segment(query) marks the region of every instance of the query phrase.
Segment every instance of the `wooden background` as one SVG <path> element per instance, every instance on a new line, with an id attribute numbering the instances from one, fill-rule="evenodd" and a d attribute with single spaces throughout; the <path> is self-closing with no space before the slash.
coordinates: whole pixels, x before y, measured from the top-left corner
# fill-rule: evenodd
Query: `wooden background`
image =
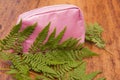
<path id="1" fill-rule="evenodd" d="M 112 55 L 108 54 L 106 51 L 99 49 L 92 45 L 88 44 L 87 44 L 91 49 L 99 54 L 100 54 L 100 56 L 87 59 L 86 61 L 88 62 L 87 69 L 88 74 L 89 72 L 99 70 L 103 72 L 103 73 L 96 77 L 100 77 L 103 76 L 107 78 L 107 80 L 120 80 L 120 0 L 0 0 L 0 38 L 2 38 L 6 35 L 7 35 L 10 30 L 12 27 L 16 22 L 19 15 L 24 12 L 37 8 L 49 5 L 58 4 L 72 4 L 76 5 L 80 7 L 84 14 L 85 20 L 87 22 L 96 22 L 100 23 L 103 27 L 104 28 L 103 37 L 106 43 L 106 48 L 111 51 Z M 11 80 L 10 77 L 11 76 L 6 75 L 3 71 L 0 71 L 0 80 Z M 7 63 L 1 60 L 0 63 L 0 68 L 5 67 L 7 67 Z"/>

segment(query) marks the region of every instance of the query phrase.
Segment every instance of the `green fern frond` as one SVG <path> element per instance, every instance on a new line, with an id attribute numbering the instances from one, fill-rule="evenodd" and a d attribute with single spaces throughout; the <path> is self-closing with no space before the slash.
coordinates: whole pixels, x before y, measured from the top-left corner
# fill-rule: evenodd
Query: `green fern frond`
<path id="1" fill-rule="evenodd" d="M 86 38 L 85 36 L 86 41 L 89 41 L 95 43 L 95 45 L 99 47 L 100 48 L 104 48 L 105 46 L 105 44 L 101 37 L 101 34 L 103 31 L 102 27 L 97 23 L 93 24 L 87 24 L 86 27 Z"/>
<path id="2" fill-rule="evenodd" d="M 87 48 L 84 48 L 82 44 L 80 44 L 79 40 L 75 38 L 70 38 L 63 42 L 61 42 L 62 37 L 63 37 L 66 30 L 66 26 L 56 37 L 56 29 L 54 29 L 52 33 L 48 36 L 49 29 L 50 25 L 50 23 L 40 32 L 38 36 L 29 50 L 28 54 L 24 54 L 22 51 L 23 46 L 22 45 L 22 44 L 33 32 L 35 28 L 36 24 L 29 26 L 25 29 L 23 31 L 19 31 L 22 22 L 20 22 L 12 31 L 14 32 L 10 33 L 10 36 L 8 36 L 4 39 L 0 41 L 0 49 L 1 47 L 0 57 L 6 60 L 10 60 L 12 64 L 10 69 L 11 69 L 8 73 L 13 75 L 14 78 L 18 80 L 31 80 L 30 75 L 30 71 L 32 71 L 39 75 L 34 75 L 36 76 L 36 80 L 41 80 L 39 79 L 46 80 L 93 80 L 95 77 L 99 72 L 95 72 L 88 74 L 85 73 L 86 65 L 87 64 L 82 61 L 85 58 L 90 57 L 98 55 Z M 9 49 L 13 49 L 13 54 L 6 50 L 11 50 Z M 105 80 L 104 78 L 100 78 L 97 80 Z M 46 42 L 44 41 L 48 38 L 48 40 Z M 101 33 L 100 31 L 97 35 Z M 39 77 L 37 76 L 40 75 Z M 20 53 L 22 54 L 19 54 Z"/>

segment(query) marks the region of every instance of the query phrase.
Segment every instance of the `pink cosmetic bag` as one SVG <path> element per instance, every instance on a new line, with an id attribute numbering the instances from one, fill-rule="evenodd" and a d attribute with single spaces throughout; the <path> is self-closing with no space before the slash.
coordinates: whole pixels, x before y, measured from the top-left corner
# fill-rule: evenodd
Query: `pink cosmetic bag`
<path id="1" fill-rule="evenodd" d="M 25 29 L 26 27 L 27 26 L 35 23 L 36 21 L 38 24 L 36 28 L 32 34 L 23 44 L 24 50 L 22 51 L 27 52 L 29 48 L 33 43 L 36 38 L 42 29 L 50 22 L 51 22 L 50 31 L 49 29 L 49 34 L 53 31 L 56 26 L 56 35 L 58 35 L 60 31 L 64 29 L 65 25 L 67 27 L 66 31 L 61 41 L 65 41 L 67 39 L 71 37 L 79 39 L 81 39 L 80 42 L 83 43 L 85 38 L 85 31 L 83 15 L 79 8 L 73 5 L 69 5 L 66 4 L 62 5 L 58 5 L 48 6 L 41 8 L 35 9 L 24 13 L 19 16 L 18 23 L 22 18 L 22 26 L 21 30 Z"/>

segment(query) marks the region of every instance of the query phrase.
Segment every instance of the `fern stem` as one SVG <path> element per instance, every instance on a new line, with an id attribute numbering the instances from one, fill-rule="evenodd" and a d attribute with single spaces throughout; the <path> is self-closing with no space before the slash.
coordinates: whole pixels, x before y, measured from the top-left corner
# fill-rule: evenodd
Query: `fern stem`
<path id="1" fill-rule="evenodd" d="M 109 50 L 105 48 L 103 48 L 107 53 L 113 56 L 112 52 Z"/>

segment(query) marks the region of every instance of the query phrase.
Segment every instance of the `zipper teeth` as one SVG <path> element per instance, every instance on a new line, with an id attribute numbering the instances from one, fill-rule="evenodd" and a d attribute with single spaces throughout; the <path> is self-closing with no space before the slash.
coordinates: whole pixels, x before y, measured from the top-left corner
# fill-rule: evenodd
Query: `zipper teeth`
<path id="1" fill-rule="evenodd" d="M 73 8 L 69 8 L 57 10 L 53 10 L 41 13 L 37 13 L 30 16 L 27 16 L 23 18 L 28 18 L 32 17 L 36 15 L 39 15 L 48 13 L 60 11 L 71 9 L 79 9 L 76 7 L 71 7 Z"/>

